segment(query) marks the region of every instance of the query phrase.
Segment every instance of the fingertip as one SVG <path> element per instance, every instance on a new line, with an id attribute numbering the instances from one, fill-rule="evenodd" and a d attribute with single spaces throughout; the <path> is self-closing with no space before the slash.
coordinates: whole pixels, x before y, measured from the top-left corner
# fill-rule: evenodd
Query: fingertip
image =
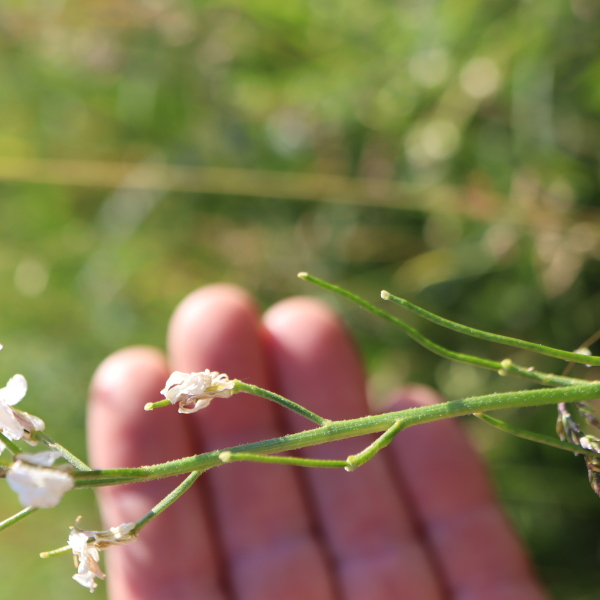
<path id="1" fill-rule="evenodd" d="M 245 348 L 247 342 L 255 346 L 259 320 L 258 313 L 254 300 L 246 290 L 233 284 L 218 283 L 205 286 L 192 292 L 178 305 L 170 321 L 168 335 L 169 361 L 173 369 L 189 372 L 206 368 L 223 371 L 226 364 L 243 364 L 247 357 L 238 356 L 240 348 Z M 240 377 L 240 375 L 227 373 L 231 376 Z"/>
<path id="2" fill-rule="evenodd" d="M 139 397 L 146 396 L 145 392 L 154 393 L 158 383 L 164 383 L 167 370 L 163 353 L 157 349 L 147 346 L 136 346 L 118 350 L 103 360 L 97 368 L 92 378 L 90 386 L 90 399 L 94 408 L 97 403 L 113 405 L 116 401 L 122 409 L 121 397 L 125 396 L 134 400 Z"/>
<path id="3" fill-rule="evenodd" d="M 264 351 L 264 332 L 254 300 L 247 291 L 235 285 L 218 283 L 199 288 L 187 296 L 176 309 L 170 323 L 168 336 L 169 364 L 172 371 L 197 372 L 207 369 L 225 374 L 231 379 L 236 379 L 262 387 L 271 387 L 268 380 L 269 370 Z M 253 396 L 237 394 L 231 399 L 213 403 L 207 410 L 192 416 L 188 420 L 200 443 L 210 448 L 255 441 L 270 432 L 276 436 L 274 406 Z"/>
<path id="4" fill-rule="evenodd" d="M 243 288 L 237 285 L 228 283 L 214 283 L 197 288 L 191 292 L 179 303 L 174 312 L 171 321 L 171 326 L 176 326 L 180 324 L 182 320 L 186 322 L 191 318 L 195 316 L 197 312 L 202 312 L 211 309 L 217 308 L 222 305 L 227 305 L 232 307 L 236 306 L 242 310 L 251 310 L 255 313 L 255 305 L 253 297 Z"/>
<path id="5" fill-rule="evenodd" d="M 263 316 L 263 321 L 267 328 L 271 330 L 284 331 L 303 336 L 318 334 L 322 335 L 337 330 L 342 330 L 343 326 L 340 322 L 338 317 L 326 303 L 316 298 L 305 296 L 293 296 L 285 299 L 277 303 L 267 310 Z"/>
<path id="6" fill-rule="evenodd" d="M 87 420 L 88 437 L 90 460 L 95 467 L 108 468 L 139 465 L 176 457 L 183 449 L 180 444 L 172 444 L 167 448 L 157 446 L 153 441 L 162 434 L 179 430 L 182 426 L 176 422 L 176 415 L 170 413 L 168 407 L 154 412 L 144 412 L 144 404 L 161 399 L 160 391 L 164 386 L 168 373 L 164 356 L 160 351 L 152 347 L 138 346 L 117 351 L 105 359 L 96 370 L 91 382 Z"/>
<path id="7" fill-rule="evenodd" d="M 314 364 L 342 364 L 350 372 L 362 374 L 359 357 L 353 341 L 338 316 L 326 303 L 311 297 L 297 296 L 280 301 L 264 313 L 263 322 L 266 328 L 275 340 L 280 351 L 284 349 L 293 354 L 296 361 L 309 360 Z"/>
<path id="8" fill-rule="evenodd" d="M 139 346 L 121 350 L 107 357 L 97 369 L 90 387 L 90 404 L 88 414 L 88 436 L 90 460 L 94 468 L 122 468 L 154 464 L 193 454 L 194 449 L 184 419 L 170 406 L 146 413 L 143 408 L 147 401 L 158 401 L 168 375 L 165 357 L 158 349 Z M 216 567 L 209 530 L 201 509 L 199 491 L 196 487 L 177 501 L 178 510 L 170 510 L 144 528 L 135 544 L 109 549 L 108 556 L 110 597 L 119 598 L 153 598 L 184 597 L 176 593 L 193 585 L 199 590 L 209 585 L 217 589 L 219 574 Z M 107 527 L 139 519 L 171 491 L 175 485 L 170 478 L 140 483 L 107 487 L 97 490 L 100 512 Z M 171 549 L 163 540 L 174 539 L 188 552 L 182 556 Z M 182 595 L 192 598 L 188 590 Z M 216 593 L 212 597 L 223 597 Z"/>
<path id="9" fill-rule="evenodd" d="M 353 341 L 337 315 L 327 304 L 315 298 L 299 296 L 278 302 L 265 313 L 263 322 L 268 334 L 268 347 L 277 387 L 280 393 L 329 418 L 350 418 L 364 415 L 367 411 L 364 376 L 360 357 Z"/>

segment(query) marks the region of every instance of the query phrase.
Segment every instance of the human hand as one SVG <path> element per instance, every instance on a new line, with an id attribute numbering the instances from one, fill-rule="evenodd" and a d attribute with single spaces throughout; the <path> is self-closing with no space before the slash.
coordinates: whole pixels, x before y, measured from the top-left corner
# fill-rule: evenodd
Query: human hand
<path id="1" fill-rule="evenodd" d="M 456 422 L 448 420 L 413 427 L 399 434 L 391 446 L 354 472 L 246 463 L 227 464 L 206 473 L 176 504 L 142 530 L 137 542 L 108 550 L 108 587 L 111 600 L 224 600 L 232 598 L 243 600 L 543 600 L 547 598 L 529 567 L 528 559 L 494 499 L 484 468 Z M 92 381 L 88 419 L 90 461 L 94 468 L 113 468 L 155 463 L 307 429 L 307 422 L 261 398 L 242 395 L 213 401 L 209 408 L 188 416 L 166 408 L 147 413 L 142 406 L 158 399 L 170 371 L 215 370 L 274 391 L 330 419 L 347 419 L 367 415 L 364 375 L 352 341 L 332 311 L 316 299 L 301 297 L 281 301 L 259 317 L 249 296 L 237 287 L 219 284 L 203 288 L 189 295 L 176 310 L 168 332 L 168 357 L 149 347 L 128 348 L 112 355 L 101 364 Z M 178 484 L 173 478 L 100 489 L 100 511 L 107 527 L 138 519 Z M 363 437 L 303 450 L 304 456 L 339 459 L 363 449 L 368 443 Z M 414 385 L 397 393 L 391 410 L 441 401 L 431 390 Z"/>

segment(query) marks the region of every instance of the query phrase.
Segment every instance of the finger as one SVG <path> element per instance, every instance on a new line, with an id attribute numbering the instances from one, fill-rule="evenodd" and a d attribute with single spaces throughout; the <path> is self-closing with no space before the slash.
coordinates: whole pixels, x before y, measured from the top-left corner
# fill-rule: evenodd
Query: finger
<path id="1" fill-rule="evenodd" d="M 416 537 L 407 508 L 393 482 L 383 457 L 378 456 L 355 472 L 310 470 L 302 471 L 308 482 L 323 531 L 329 542 L 332 555 L 337 567 L 344 599 L 378 600 L 402 598 L 408 600 L 429 600 L 442 598 L 432 565 Z M 363 416 L 368 413 L 364 389 L 365 385 L 359 358 L 343 327 L 333 313 L 322 303 L 310 298 L 293 298 L 277 304 L 266 313 L 264 322 L 271 335 L 271 350 L 278 392 L 327 418 L 345 419 Z M 336 458 L 343 458 L 368 445 L 364 438 L 331 444 Z M 306 454 L 332 457 L 330 448 L 307 449 Z M 293 431 L 305 426 L 292 413 L 288 420 Z"/>
<path id="2" fill-rule="evenodd" d="M 312 531 L 298 481 L 291 468 L 246 463 L 225 465 L 207 474 L 214 511 L 225 554 L 230 562 L 231 584 L 237 597 L 243 600 L 317 599 L 328 600 L 333 597 L 332 584 L 326 568 L 326 562 Z M 189 295 L 178 308 L 170 325 L 169 344 L 172 369 L 193 372 L 208 368 L 263 387 L 268 387 L 268 369 L 263 348 L 263 334 L 254 305 L 246 293 L 234 286 L 214 284 Z M 260 398 L 239 394 L 227 399 L 219 399 L 212 402 L 209 408 L 188 417 L 203 447 L 210 450 L 280 436 L 274 405 Z"/>
<path id="3" fill-rule="evenodd" d="M 455 420 L 446 420 L 412 427 L 399 435 L 391 446 L 398 471 L 405 483 L 435 555 L 443 571 L 453 598 L 464 600 L 541 600 L 547 598 L 533 574 L 523 548 L 496 502 L 481 460 L 470 446 L 466 437 Z M 440 398 L 431 390 L 422 386 L 413 386 L 402 391 L 392 409 L 396 410 L 439 402 Z"/>
<path id="4" fill-rule="evenodd" d="M 166 410 L 144 413 L 144 403 L 157 401 L 168 374 L 164 359 L 156 349 L 138 347 L 120 351 L 107 358 L 98 368 L 92 382 L 88 415 L 89 456 L 94 468 L 130 467 L 161 462 L 193 454 L 189 436 L 180 414 Z M 111 597 L 120 600 L 162 600 L 166 598 L 223 600 L 226 596 L 219 588 L 219 573 L 208 527 L 201 509 L 202 501 L 199 488 L 195 485 L 171 507 L 144 528 L 135 543 L 108 549 L 109 576 L 107 580 Z M 107 527 L 138 520 L 178 484 L 178 477 L 161 480 L 99 489 L 100 510 Z"/>

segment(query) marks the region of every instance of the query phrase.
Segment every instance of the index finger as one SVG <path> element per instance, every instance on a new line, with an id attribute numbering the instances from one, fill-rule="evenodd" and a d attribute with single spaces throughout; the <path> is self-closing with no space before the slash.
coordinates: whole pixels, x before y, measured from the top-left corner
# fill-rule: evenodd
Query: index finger
<path id="1" fill-rule="evenodd" d="M 95 468 L 116 468 L 157 463 L 193 454 L 194 448 L 184 421 L 176 411 L 143 412 L 144 403 L 157 401 L 168 373 L 164 358 L 159 351 L 151 348 L 138 347 L 122 350 L 108 357 L 98 368 L 92 382 L 88 414 L 89 448 L 90 461 Z M 108 575 L 107 583 L 111 597 L 120 600 L 162 600 L 166 598 L 191 599 L 200 595 L 207 600 L 223 600 L 227 597 L 220 588 L 220 571 L 201 495 L 201 488 L 196 485 L 167 510 L 143 529 L 134 543 L 107 549 Z M 102 488 L 98 492 L 101 512 L 106 528 L 139 519 L 177 486 L 177 477 L 168 479 Z M 171 544 L 177 544 L 175 553 Z"/>

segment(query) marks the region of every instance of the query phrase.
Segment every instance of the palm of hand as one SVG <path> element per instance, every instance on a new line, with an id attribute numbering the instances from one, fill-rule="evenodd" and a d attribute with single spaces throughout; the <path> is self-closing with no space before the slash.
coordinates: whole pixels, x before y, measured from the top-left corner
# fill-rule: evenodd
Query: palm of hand
<path id="1" fill-rule="evenodd" d="M 353 473 L 245 463 L 227 465 L 204 474 L 197 485 L 143 531 L 136 543 L 109 551 L 109 590 L 112 600 L 192 599 L 289 600 L 542 600 L 546 598 L 529 567 L 526 556 L 496 504 L 481 463 L 455 422 L 443 421 L 403 431 L 387 451 Z M 213 402 L 208 410 L 183 416 L 169 409 L 144 414 L 142 406 L 157 399 L 170 371 L 216 370 L 275 391 L 331 419 L 355 418 L 367 413 L 364 376 L 354 346 L 337 318 L 322 304 L 310 298 L 293 298 L 275 305 L 260 320 L 248 295 L 233 286 L 213 285 L 189 295 L 174 314 L 169 331 L 168 360 L 157 350 L 142 347 L 126 349 L 111 356 L 99 367 L 92 385 L 89 418 L 90 458 L 95 467 L 108 468 L 149 464 L 305 429 L 307 423 L 261 399 L 244 396 Z M 100 494 L 101 510 L 107 526 L 137 519 L 176 485 L 170 479 L 105 489 Z M 367 445 L 362 438 L 306 450 L 306 456 L 346 457 Z M 440 400 L 426 388 L 414 387 L 397 392 L 394 409 Z"/>

